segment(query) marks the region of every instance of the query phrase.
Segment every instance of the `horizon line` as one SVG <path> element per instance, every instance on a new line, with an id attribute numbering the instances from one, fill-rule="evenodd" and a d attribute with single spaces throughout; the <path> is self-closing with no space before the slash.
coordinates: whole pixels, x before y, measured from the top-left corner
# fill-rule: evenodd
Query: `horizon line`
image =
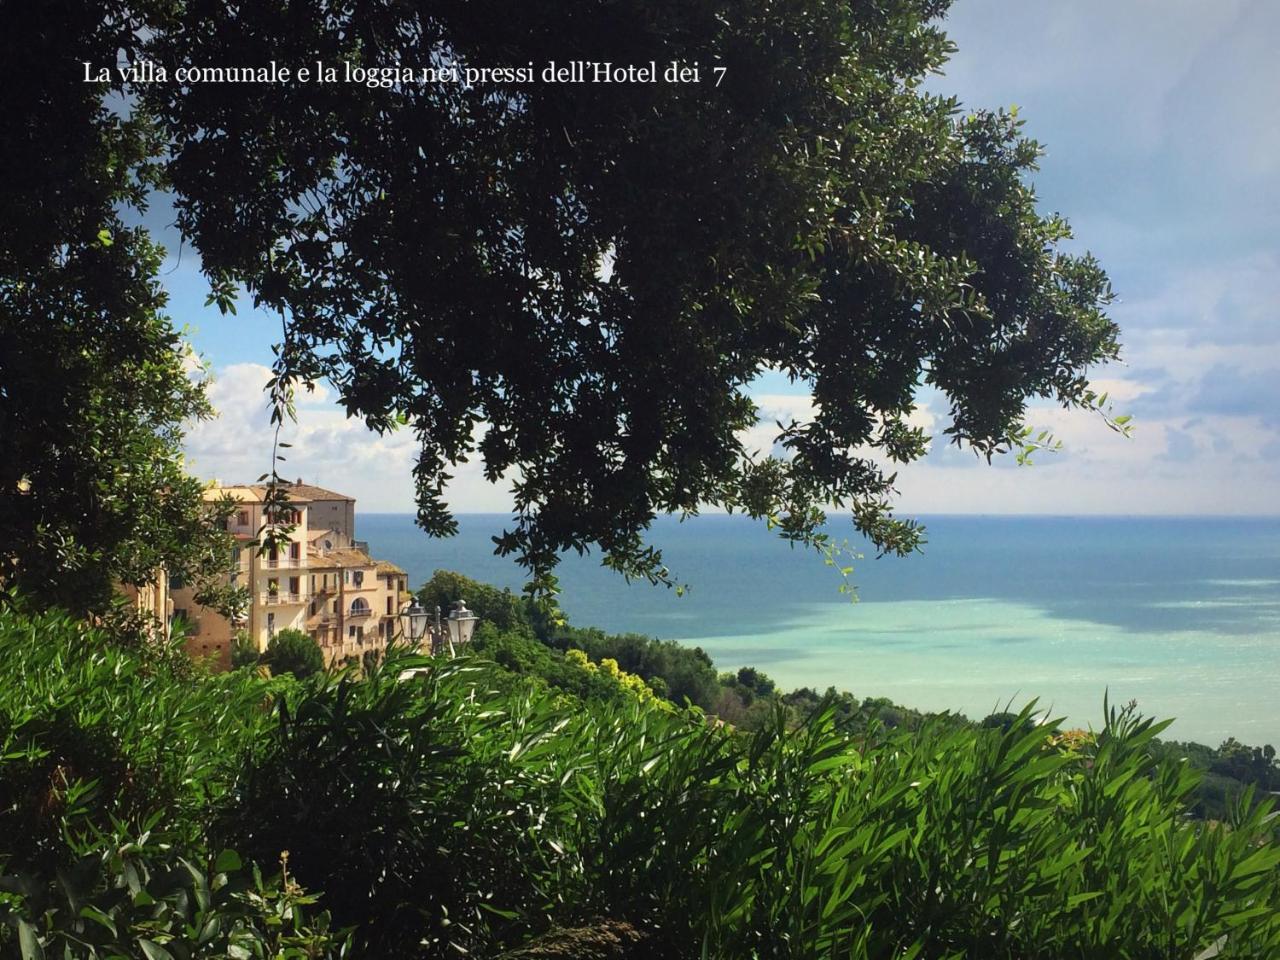
<path id="1" fill-rule="evenodd" d="M 901 511 L 897 515 L 904 519 L 919 517 L 954 518 L 1013 519 L 1131 519 L 1194 520 L 1280 520 L 1280 513 L 1267 514 L 1197 513 L 1040 513 L 1033 512 L 1015 513 L 962 512 Z M 682 522 L 687 519 L 699 519 L 715 517 L 734 519 L 753 519 L 743 513 L 708 512 L 681 519 L 675 514 L 658 514 L 654 519 L 675 519 Z M 515 518 L 509 513 L 498 511 L 453 511 L 453 517 L 498 517 Z M 414 517 L 417 513 L 412 510 L 361 510 L 359 515 L 400 516 Z M 842 512 L 828 519 L 842 519 L 846 516 Z"/>

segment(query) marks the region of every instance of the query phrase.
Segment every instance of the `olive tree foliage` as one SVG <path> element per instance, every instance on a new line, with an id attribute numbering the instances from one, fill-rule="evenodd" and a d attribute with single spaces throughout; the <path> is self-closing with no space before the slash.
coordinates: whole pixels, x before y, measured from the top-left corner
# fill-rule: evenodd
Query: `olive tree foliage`
<path id="1" fill-rule="evenodd" d="M 953 50 L 940 26 L 947 0 L 727 0 L 530 3 L 497 0 L 211 3 L 147 4 L 148 25 L 131 48 L 161 64 L 335 66 L 339 80 L 274 84 L 142 83 L 126 90 L 164 136 L 163 176 L 220 307 L 231 308 L 239 289 L 283 319 L 272 392 L 282 418 L 294 385 L 329 380 L 349 412 L 376 430 L 413 429 L 421 445 L 415 470 L 419 524 L 435 535 L 456 530 L 443 493 L 454 466 L 478 456 L 489 480 L 510 479 L 516 516 L 495 545 L 527 566 L 535 592 L 552 589 L 558 554 L 595 547 L 622 574 L 670 583 L 670 574 L 643 535 L 657 513 L 693 514 L 711 504 L 766 519 L 787 538 L 823 545 L 826 510 L 834 505 L 883 551 L 908 552 L 921 542 L 920 528 L 892 515 L 896 469 L 924 455 L 929 438 L 909 421 L 922 386 L 937 388 L 951 403 L 947 437 L 987 457 L 1036 444 L 1022 423 L 1030 399 L 1101 408 L 1084 374 L 1118 352 L 1107 278 L 1093 258 L 1062 252 L 1066 222 L 1039 214 L 1027 177 L 1040 154 L 1013 113 L 962 114 L 955 99 L 926 92 L 921 83 Z M 427 82 L 384 88 L 341 82 L 342 66 L 533 67 L 584 59 L 622 64 L 698 64 L 699 83 Z M 754 455 L 741 438 L 759 419 L 747 388 L 765 370 L 781 371 L 813 392 L 813 416 L 779 425 L 773 455 Z"/>
<path id="2" fill-rule="evenodd" d="M 117 47 L 141 22 L 51 4 L 9 35 L 5 61 L 13 71 L 0 107 L 6 139 L 0 162 L 0 584 L 74 611 L 102 613 L 110 606 L 115 583 L 147 583 L 162 563 L 174 576 L 204 585 L 203 598 L 226 609 L 235 599 L 213 583 L 230 559 L 230 542 L 210 524 L 222 507 L 203 503 L 201 484 L 184 471 L 180 446 L 182 422 L 210 414 L 202 383 L 193 377 L 190 353 L 164 312 L 166 299 L 159 276 L 162 253 L 143 229 L 127 225 L 126 208 L 142 206 L 158 172 L 146 163 L 162 144 L 145 118 L 107 109 L 102 91 L 68 77 L 49 77 L 68 50 L 114 62 Z M 4 21 L 15 26 L 18 12 L 5 3 Z"/>

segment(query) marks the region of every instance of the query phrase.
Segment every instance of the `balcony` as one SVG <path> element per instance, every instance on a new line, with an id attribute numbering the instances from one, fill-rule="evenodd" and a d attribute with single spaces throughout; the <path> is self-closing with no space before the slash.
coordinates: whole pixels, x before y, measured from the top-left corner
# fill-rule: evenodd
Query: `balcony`
<path id="1" fill-rule="evenodd" d="M 259 594 L 259 604 L 272 606 L 283 605 L 301 604 L 305 602 L 306 598 L 304 594 L 298 593 L 279 592 L 273 593 L 268 592 Z"/>
<path id="2" fill-rule="evenodd" d="M 360 607 L 352 606 L 347 614 L 350 619 L 361 619 L 370 617 L 373 612 L 371 607 Z"/>
<path id="3" fill-rule="evenodd" d="M 305 568 L 309 565 L 307 557 L 277 557 L 273 559 L 263 559 L 261 568 L 270 570 L 283 569 L 298 569 Z"/>

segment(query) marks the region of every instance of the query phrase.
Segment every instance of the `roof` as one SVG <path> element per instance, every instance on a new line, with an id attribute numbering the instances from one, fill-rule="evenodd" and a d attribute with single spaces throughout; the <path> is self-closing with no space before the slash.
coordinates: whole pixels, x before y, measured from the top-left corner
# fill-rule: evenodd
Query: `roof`
<path id="1" fill-rule="evenodd" d="M 345 501 L 354 503 L 355 498 L 314 485 L 297 482 L 282 482 L 281 486 L 286 490 L 290 500 L 301 502 L 334 501 Z M 206 492 L 206 498 L 214 499 L 227 494 L 242 502 L 263 502 L 270 485 L 263 483 L 224 485 L 211 486 Z"/>
<path id="2" fill-rule="evenodd" d="M 366 552 L 353 548 L 338 548 L 319 555 L 313 565 L 321 567 L 328 565 L 337 567 L 374 566 L 375 562 Z"/>
<path id="3" fill-rule="evenodd" d="M 407 574 L 405 570 L 397 565 L 389 561 L 381 560 L 376 562 L 377 572 L 380 574 L 393 574 L 402 575 Z"/>
<path id="4" fill-rule="evenodd" d="M 336 492 L 311 484 L 298 482 L 286 484 L 292 494 L 295 494 L 310 501 L 347 501 L 354 502 L 355 498 L 347 495 Z"/>
<path id="5" fill-rule="evenodd" d="M 255 486 L 234 485 L 232 486 L 215 486 L 207 489 L 204 494 L 205 499 L 210 501 L 219 499 L 227 495 L 240 502 L 260 503 L 264 500 L 265 486 L 259 488 Z"/>

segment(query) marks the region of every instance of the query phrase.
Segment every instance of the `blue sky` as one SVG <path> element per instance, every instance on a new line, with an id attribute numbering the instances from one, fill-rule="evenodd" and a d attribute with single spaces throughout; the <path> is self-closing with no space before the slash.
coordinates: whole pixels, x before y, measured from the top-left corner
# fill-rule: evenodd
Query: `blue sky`
<path id="1" fill-rule="evenodd" d="M 985 466 L 969 454 L 943 447 L 899 474 L 903 508 L 910 512 L 1048 513 L 1275 514 L 1280 484 L 1280 135 L 1279 3 L 1274 0 L 1072 0 L 957 0 L 946 27 L 960 49 L 932 89 L 959 95 L 966 107 L 1018 107 L 1046 152 L 1035 180 L 1043 211 L 1066 214 L 1076 231 L 1075 247 L 1094 251 L 1110 273 L 1119 299 L 1113 311 L 1125 346 L 1123 363 L 1096 371 L 1095 377 L 1137 425 L 1129 440 L 1113 435 L 1097 417 L 1041 406 L 1029 419 L 1058 433 L 1066 449 L 1037 457 L 1035 467 Z M 212 397 L 222 416 L 191 431 L 187 449 L 196 473 L 223 481 L 253 479 L 268 467 L 269 449 L 261 387 L 277 322 L 248 312 L 229 318 L 203 307 L 206 290 L 190 250 L 179 260 L 173 249 L 167 278 L 174 320 L 192 327 L 191 341 L 213 368 Z M 302 401 L 287 473 L 352 493 L 366 510 L 411 510 L 412 437 L 371 437 L 323 392 Z M 490 487 L 469 464 L 450 487 L 450 502 L 460 511 L 508 509 L 504 486 Z M 779 377 L 764 377 L 756 394 L 766 422 L 805 410 L 809 399 Z M 945 427 L 945 407 L 926 397 L 918 419 L 926 427 Z M 764 429 L 753 440 L 768 443 Z"/>

